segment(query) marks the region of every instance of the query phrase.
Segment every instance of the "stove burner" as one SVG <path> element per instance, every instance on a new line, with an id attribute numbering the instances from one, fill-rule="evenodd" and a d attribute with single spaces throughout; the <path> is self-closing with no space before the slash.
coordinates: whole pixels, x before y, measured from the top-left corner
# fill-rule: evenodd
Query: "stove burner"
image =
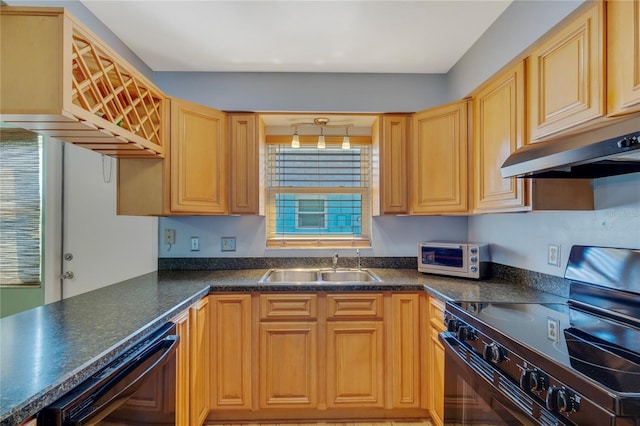
<path id="1" fill-rule="evenodd" d="M 495 319 L 505 321 L 527 322 L 534 321 L 534 317 L 531 313 L 522 308 L 526 308 L 526 305 L 517 305 L 519 304 L 497 306 L 493 304 L 490 304 L 480 310 L 480 313 L 485 316 Z"/>

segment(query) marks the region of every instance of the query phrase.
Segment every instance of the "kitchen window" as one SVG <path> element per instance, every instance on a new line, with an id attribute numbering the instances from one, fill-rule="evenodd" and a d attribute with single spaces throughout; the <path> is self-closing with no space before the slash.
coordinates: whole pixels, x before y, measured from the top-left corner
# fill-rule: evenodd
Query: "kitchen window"
<path id="1" fill-rule="evenodd" d="M 267 144 L 266 165 L 267 227 L 267 247 L 365 247 L 370 245 L 371 211 L 370 207 L 371 149 L 369 145 L 353 145 L 347 151 L 338 146 L 327 145 L 324 149 L 308 146 L 296 148 L 281 144 Z"/>
<path id="2" fill-rule="evenodd" d="M 43 155 L 42 137 L 30 132 L 14 129 L 3 128 L 0 134 L 0 286 L 17 286 L 40 285 L 42 272 L 42 235 Z"/>

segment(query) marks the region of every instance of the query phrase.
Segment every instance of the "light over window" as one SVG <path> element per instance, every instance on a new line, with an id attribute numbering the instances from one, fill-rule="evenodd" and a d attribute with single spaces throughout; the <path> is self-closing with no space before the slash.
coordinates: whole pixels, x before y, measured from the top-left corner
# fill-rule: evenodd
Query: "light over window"
<path id="1" fill-rule="evenodd" d="M 313 147 L 292 148 L 288 145 L 271 144 L 267 146 L 266 176 L 267 208 L 267 247 L 355 247 L 370 246 L 370 229 L 371 217 L 370 200 L 371 150 L 369 145 L 352 145 L 351 149 L 345 150 L 337 146 L 328 146 L 324 150 Z"/>

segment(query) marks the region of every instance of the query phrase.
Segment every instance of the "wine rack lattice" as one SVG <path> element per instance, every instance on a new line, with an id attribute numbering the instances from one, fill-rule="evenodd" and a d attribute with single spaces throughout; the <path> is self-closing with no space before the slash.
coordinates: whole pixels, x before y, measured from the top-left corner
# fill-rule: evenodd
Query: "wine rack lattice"
<path id="1" fill-rule="evenodd" d="M 78 32 L 74 32 L 72 48 L 72 103 L 77 106 L 93 113 L 97 116 L 129 131 L 154 144 L 162 146 L 162 116 L 161 112 L 162 98 L 147 87 L 125 67 L 115 61 L 108 53 L 103 51 L 88 39 Z"/>

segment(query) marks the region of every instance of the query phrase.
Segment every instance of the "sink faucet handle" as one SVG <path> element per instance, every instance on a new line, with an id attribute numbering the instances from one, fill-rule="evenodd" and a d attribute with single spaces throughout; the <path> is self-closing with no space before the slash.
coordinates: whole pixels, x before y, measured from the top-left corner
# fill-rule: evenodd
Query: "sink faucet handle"
<path id="1" fill-rule="evenodd" d="M 332 258 L 332 267 L 333 269 L 337 269 L 337 264 L 339 256 L 338 253 L 334 253 L 334 254 Z"/>

